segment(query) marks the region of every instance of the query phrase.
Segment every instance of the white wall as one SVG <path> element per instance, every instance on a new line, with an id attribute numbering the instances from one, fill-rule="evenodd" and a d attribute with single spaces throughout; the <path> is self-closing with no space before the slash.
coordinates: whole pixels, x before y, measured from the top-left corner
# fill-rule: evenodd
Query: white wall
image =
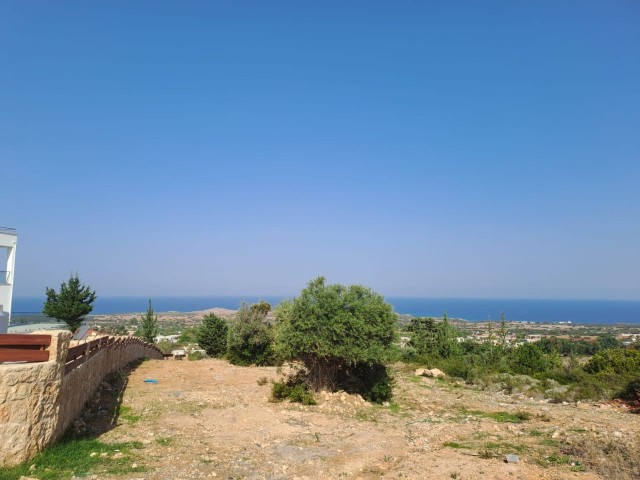
<path id="1" fill-rule="evenodd" d="M 5 255 L 0 255 L 0 259 L 4 260 L 6 257 L 6 265 L 4 261 L 0 262 L 0 271 L 5 271 L 9 272 L 4 284 L 5 277 L 0 278 L 0 305 L 2 312 L 8 315 L 0 315 L 0 333 L 7 333 L 6 325 L 10 319 L 12 303 L 12 297 L 15 274 L 15 262 L 17 239 L 17 235 L 0 231 L 0 247 L 8 253 Z"/>

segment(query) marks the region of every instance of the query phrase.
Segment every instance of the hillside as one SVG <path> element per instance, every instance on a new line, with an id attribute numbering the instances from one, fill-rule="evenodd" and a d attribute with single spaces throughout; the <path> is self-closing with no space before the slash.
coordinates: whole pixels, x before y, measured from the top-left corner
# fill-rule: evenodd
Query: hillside
<path id="1" fill-rule="evenodd" d="M 358 397 L 342 393 L 318 395 L 318 406 L 269 402 L 270 380 L 278 378 L 276 367 L 236 367 L 219 360 L 195 361 L 147 361 L 131 372 L 126 382 L 120 414 L 112 426 L 107 415 L 86 413 L 87 429 L 101 431 L 100 440 L 107 442 L 141 441 L 141 448 L 134 450 L 129 460 L 139 471 L 100 478 L 145 479 L 149 480 L 218 478 L 229 479 L 448 479 L 556 479 L 639 478 L 640 472 L 636 453 L 640 434 L 638 418 L 621 407 L 605 404 L 562 405 L 474 390 L 457 383 L 418 377 L 399 365 L 394 369 L 397 383 L 395 401 L 385 406 L 369 405 Z M 94 412 L 106 408 L 108 396 L 104 391 L 94 404 Z M 519 463 L 509 465 L 502 460 L 507 452 L 519 455 Z M 144 383 L 145 378 L 158 380 L 157 384 Z"/>

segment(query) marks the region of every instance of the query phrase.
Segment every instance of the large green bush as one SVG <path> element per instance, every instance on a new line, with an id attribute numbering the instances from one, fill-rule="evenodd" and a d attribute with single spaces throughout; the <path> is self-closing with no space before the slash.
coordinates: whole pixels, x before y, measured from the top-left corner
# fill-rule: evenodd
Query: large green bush
<path id="1" fill-rule="evenodd" d="M 385 302 L 382 296 L 362 286 L 327 285 L 323 276 L 309 282 L 298 298 L 280 305 L 276 310 L 277 349 L 284 359 L 303 361 L 306 372 L 306 380 L 313 389 L 327 388 L 332 389 L 338 387 L 344 371 L 357 365 L 381 366 L 392 358 L 394 342 L 396 338 L 396 317 L 390 305 Z"/>
<path id="2" fill-rule="evenodd" d="M 585 371 L 592 374 L 604 373 L 608 374 L 637 376 L 640 375 L 640 351 L 633 349 L 616 348 L 604 350 L 594 355 L 584 367 Z"/>
<path id="3" fill-rule="evenodd" d="M 411 333 L 411 339 L 409 345 L 415 349 L 417 355 L 439 358 L 448 358 L 459 355 L 462 351 L 457 340 L 456 330 L 449 323 L 445 313 L 443 320 L 439 322 L 432 318 L 417 317 L 412 318 L 408 329 Z"/>
<path id="4" fill-rule="evenodd" d="M 239 365 L 273 365 L 276 360 L 273 347 L 273 328 L 266 320 L 266 315 L 258 309 L 251 309 L 247 304 L 243 304 L 232 321 L 230 322 L 227 346 L 227 358 L 231 363 Z"/>
<path id="5" fill-rule="evenodd" d="M 225 319 L 219 317 L 214 314 L 208 314 L 202 319 L 202 323 L 196 332 L 196 338 L 199 345 L 210 357 L 221 357 L 226 354 L 227 348 L 228 325 Z"/>
<path id="6" fill-rule="evenodd" d="M 550 371 L 551 369 L 560 367 L 560 361 L 558 355 L 546 355 L 542 349 L 534 343 L 526 343 L 517 347 L 510 352 L 509 359 L 510 366 L 513 372 L 521 374 L 530 375 L 541 374 Z"/>

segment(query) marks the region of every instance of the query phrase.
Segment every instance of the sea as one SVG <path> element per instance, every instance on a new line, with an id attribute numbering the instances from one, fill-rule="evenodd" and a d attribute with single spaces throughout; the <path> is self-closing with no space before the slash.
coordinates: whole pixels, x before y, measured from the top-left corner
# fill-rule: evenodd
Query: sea
<path id="1" fill-rule="evenodd" d="M 499 321 L 502 312 L 508 321 L 552 323 L 567 322 L 583 324 L 640 324 L 640 300 L 561 300 L 441 298 L 395 297 L 386 297 L 386 301 L 391 304 L 397 313 L 415 316 L 428 316 L 441 317 L 445 311 L 449 318 L 457 318 L 472 321 Z M 156 297 L 151 299 L 155 312 L 166 312 L 170 311 L 189 312 L 218 307 L 236 310 L 242 302 L 253 303 L 263 299 L 275 306 L 288 296 L 240 296 Z M 142 312 L 147 310 L 148 297 L 97 297 L 93 314 L 108 314 Z M 28 313 L 39 313 L 42 309 L 44 297 L 13 297 L 13 314 Z"/>

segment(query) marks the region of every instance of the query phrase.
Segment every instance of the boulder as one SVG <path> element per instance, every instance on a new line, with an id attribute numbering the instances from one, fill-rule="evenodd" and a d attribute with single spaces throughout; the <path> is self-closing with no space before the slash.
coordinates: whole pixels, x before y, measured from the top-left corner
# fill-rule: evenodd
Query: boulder
<path id="1" fill-rule="evenodd" d="M 437 378 L 443 378 L 446 376 L 445 373 L 440 370 L 436 368 L 432 368 L 434 369 L 418 369 L 414 372 L 416 376 L 421 376 Z"/>

